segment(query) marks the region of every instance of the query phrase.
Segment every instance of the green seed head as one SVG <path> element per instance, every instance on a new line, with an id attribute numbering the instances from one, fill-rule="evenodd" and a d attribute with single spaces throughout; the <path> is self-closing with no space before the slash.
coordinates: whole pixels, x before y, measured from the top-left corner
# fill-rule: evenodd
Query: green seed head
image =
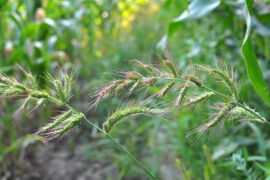
<path id="1" fill-rule="evenodd" d="M 233 79 L 229 76 L 228 72 L 225 72 L 218 69 L 214 69 L 209 72 L 217 75 L 218 75 L 220 79 L 222 79 L 224 83 L 227 87 L 235 101 L 237 102 L 239 98 L 238 94 L 237 89 L 234 84 Z"/>
<path id="2" fill-rule="evenodd" d="M 158 109 L 153 109 L 145 107 L 131 107 L 126 109 L 117 111 L 109 117 L 105 123 L 103 124 L 103 128 L 106 133 L 109 133 L 111 129 L 114 125 L 115 124 L 124 118 L 132 115 L 145 114 L 159 114 L 164 113 L 164 110 Z"/>
<path id="3" fill-rule="evenodd" d="M 165 95 L 168 91 L 175 83 L 175 81 L 171 81 L 168 85 L 163 88 L 158 94 L 158 97 L 161 97 Z"/>
<path id="4" fill-rule="evenodd" d="M 250 121 L 255 122 L 263 123 L 266 122 L 266 119 L 259 114 L 259 113 L 247 106 L 244 107 L 247 109 L 245 109 L 242 107 L 241 107 L 238 106 L 233 109 L 232 109 L 230 113 L 232 114 L 230 115 L 233 115 L 242 119 Z M 251 113 L 252 112 L 254 113 Z"/>
<path id="5" fill-rule="evenodd" d="M 166 66 L 171 72 L 176 79 L 178 75 L 177 74 L 175 67 L 171 61 L 167 60 L 163 60 L 163 62 Z"/>
<path id="6" fill-rule="evenodd" d="M 63 126 L 64 127 L 60 129 L 55 131 L 55 134 L 60 135 L 67 133 L 69 130 L 78 125 L 81 121 L 81 120 L 85 118 L 84 114 L 80 113 L 81 114 L 76 114 L 72 116 L 64 121 L 63 120 L 63 124 L 66 124 Z"/>
<path id="7" fill-rule="evenodd" d="M 47 99 L 49 95 L 47 93 L 40 91 L 34 91 L 30 92 L 30 95 L 33 97 L 38 99 L 45 98 Z"/>
<path id="8" fill-rule="evenodd" d="M 72 111 L 70 110 L 66 112 L 61 115 L 53 122 L 47 125 L 42 129 L 45 131 L 47 131 L 52 129 L 59 125 L 61 123 L 69 117 L 72 113 Z"/>
<path id="9" fill-rule="evenodd" d="M 211 92 L 205 92 L 207 93 L 202 93 L 202 94 L 196 97 L 192 98 L 191 97 L 188 103 L 187 101 L 187 104 L 191 104 L 198 103 L 215 95 L 215 93 Z"/>
<path id="10" fill-rule="evenodd" d="M 189 86 L 189 81 L 187 81 L 183 87 L 182 87 L 178 96 L 176 100 L 176 106 L 179 107 L 182 105 L 183 101 L 184 98 Z"/>

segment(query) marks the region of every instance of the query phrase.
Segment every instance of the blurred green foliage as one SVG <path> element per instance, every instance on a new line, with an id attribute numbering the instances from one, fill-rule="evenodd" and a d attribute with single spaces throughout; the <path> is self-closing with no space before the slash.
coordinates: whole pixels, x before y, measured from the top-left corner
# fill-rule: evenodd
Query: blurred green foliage
<path id="1" fill-rule="evenodd" d="M 242 83 L 240 99 L 247 102 L 258 110 L 269 120 L 269 108 L 263 102 L 267 97 L 267 89 L 261 89 L 266 98 L 261 99 L 252 86 L 247 74 L 244 57 L 248 60 L 250 55 L 242 54 L 241 49 L 247 28 L 244 8 L 247 2 L 243 0 L 231 1 L 205 0 L 121 0 L 117 1 L 105 0 L 35 0 L 0 0 L 0 73 L 13 73 L 20 78 L 20 73 L 16 72 L 15 63 L 29 68 L 37 76 L 42 87 L 46 87 L 45 72 L 55 73 L 60 66 L 66 69 L 76 68 L 75 75 L 76 82 L 72 104 L 86 111 L 91 100 L 89 92 L 94 92 L 97 86 L 113 78 L 111 72 L 127 70 L 131 67 L 128 60 L 137 59 L 157 64 L 164 58 L 163 49 L 167 48 L 180 73 L 183 68 L 191 73 L 190 62 L 199 64 L 210 65 L 223 61 L 236 69 L 238 78 Z M 194 144 L 191 139 L 185 137 L 187 132 L 202 122 L 212 110 L 202 111 L 199 106 L 194 109 L 188 108 L 179 112 L 175 110 L 169 117 L 152 119 L 148 117 L 141 117 L 134 121 L 119 124 L 117 130 L 112 132 L 113 136 L 118 138 L 119 142 L 124 145 L 160 179 L 183 179 L 180 169 L 175 165 L 175 159 L 179 160 L 191 179 L 265 179 L 270 177 L 269 151 L 270 145 L 269 127 L 258 126 L 253 124 L 233 122 L 234 126 L 224 129 L 223 133 L 215 132 L 209 137 L 204 137 Z M 3 168 L 0 168 L 0 175 L 4 174 L 11 168 L 16 169 L 19 155 L 17 149 L 28 136 L 27 133 L 34 132 L 38 124 L 43 124 L 53 112 L 42 110 L 32 117 L 35 121 L 24 118 L 24 112 L 18 120 L 13 115 L 14 111 L 18 106 L 15 98 L 1 103 L 0 138 L 0 160 Z M 269 88 L 270 80 L 270 30 L 269 26 L 270 16 L 270 1 L 255 1 L 252 9 L 249 39 L 252 49 L 245 50 L 249 53 L 254 50 L 257 65 L 249 68 L 254 68 L 251 80 L 255 88 Z M 106 158 L 112 167 L 117 167 L 117 179 L 146 179 L 145 175 L 126 156 L 122 154 L 105 139 L 101 138 L 97 132 L 83 124 L 79 136 L 85 147 L 85 156 L 89 158 L 89 163 Z M 121 106 L 120 102 L 134 103 L 135 97 L 127 99 L 123 97 L 116 97 L 100 104 L 96 111 L 87 112 L 88 117 L 98 124 L 102 123 L 110 112 Z M 161 103 L 166 105 L 174 97 L 167 94 Z M 76 143 L 71 138 L 68 149 L 73 152 L 76 147 Z M 264 82 L 262 87 L 258 87 L 257 82 Z M 152 88 L 150 94 L 159 90 Z M 14 178 L 19 170 L 13 171 Z M 107 180 L 112 172 L 108 170 Z M 259 72 L 263 76 L 256 76 Z M 210 81 L 209 86 L 214 86 Z"/>

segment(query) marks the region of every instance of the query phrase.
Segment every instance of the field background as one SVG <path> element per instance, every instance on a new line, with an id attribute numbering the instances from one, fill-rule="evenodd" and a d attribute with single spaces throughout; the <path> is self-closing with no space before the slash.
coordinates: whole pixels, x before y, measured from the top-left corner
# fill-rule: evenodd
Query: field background
<path id="1" fill-rule="evenodd" d="M 46 89 L 47 81 L 44 77 L 45 72 L 56 74 L 60 68 L 71 70 L 75 68 L 74 77 L 75 81 L 71 104 L 86 114 L 88 118 L 100 126 L 113 111 L 120 107 L 126 107 L 131 102 L 136 102 L 136 96 L 132 96 L 128 99 L 124 97 L 111 97 L 100 103 L 96 110 L 89 110 L 91 98 L 97 87 L 113 79 L 115 72 L 133 70 L 130 60 L 138 59 L 145 63 L 161 64 L 161 60 L 165 58 L 164 51 L 168 51 L 179 72 L 192 73 L 190 63 L 211 66 L 225 62 L 237 72 L 237 78 L 241 85 L 240 99 L 254 108 L 269 120 L 269 98 L 267 88 L 270 84 L 270 0 L 247 1 L 243 0 L 135 0 L 34 0 L 0 0 L 0 72 L 22 78 L 16 64 L 23 66 L 37 76 L 41 88 Z M 199 124 L 207 120 L 209 111 L 204 104 L 174 112 L 165 117 L 141 117 L 120 123 L 111 134 L 161 180 L 188 179 L 184 173 L 188 173 L 191 179 L 220 180 L 246 179 L 255 180 L 270 179 L 270 126 L 236 121 L 225 124 L 223 132 L 215 132 L 202 138 L 195 143 L 185 135 Z M 47 144 L 43 144 L 43 138 L 33 135 L 38 128 L 50 121 L 50 117 L 55 115 L 64 108 L 46 107 L 30 112 L 24 112 L 14 117 L 14 113 L 19 106 L 19 102 L 15 97 L 0 101 L 0 179 L 20 179 L 24 180 L 35 179 L 68 179 L 115 180 L 119 179 L 134 180 L 147 179 L 146 175 L 124 154 L 88 124 L 83 123 L 68 134 Z M 169 93 L 161 100 L 165 107 L 175 96 Z M 254 62 L 260 66 L 250 66 L 247 72 L 246 64 Z M 160 88 L 149 88 L 149 93 L 156 93 Z M 247 25 L 246 19 L 251 14 L 251 24 Z M 246 33 L 247 26 L 251 28 L 251 33 Z M 260 83 L 262 79 L 265 83 L 266 89 Z M 246 4 L 250 5 L 249 11 L 245 8 Z M 245 43 L 252 44 L 245 49 Z M 248 41 L 243 41 L 246 35 Z M 181 161 L 183 165 L 176 164 Z"/>

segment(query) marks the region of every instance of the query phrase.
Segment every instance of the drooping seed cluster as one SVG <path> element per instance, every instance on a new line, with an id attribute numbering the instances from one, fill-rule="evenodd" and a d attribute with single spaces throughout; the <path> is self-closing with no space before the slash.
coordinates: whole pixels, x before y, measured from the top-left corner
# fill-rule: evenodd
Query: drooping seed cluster
<path id="1" fill-rule="evenodd" d="M 221 106 L 219 111 L 215 116 L 213 119 L 197 128 L 193 130 L 188 133 L 188 136 L 198 133 L 197 138 L 198 138 L 206 133 L 208 130 L 217 126 L 217 124 L 222 123 L 225 121 L 229 114 L 232 109 L 236 107 L 236 104 L 233 102 L 229 102 L 231 103 L 225 103 Z"/>
<path id="2" fill-rule="evenodd" d="M 75 113 L 71 110 L 68 110 L 59 116 L 55 118 L 54 117 L 54 121 L 41 128 L 37 133 L 38 134 L 46 136 L 48 136 L 48 138 L 54 138 L 60 135 L 62 135 L 66 133 L 81 122 L 85 117 L 84 114 L 80 113 Z"/>
<path id="3" fill-rule="evenodd" d="M 103 128 L 106 133 L 109 133 L 113 126 L 118 122 L 124 118 L 132 115 L 145 114 L 152 114 L 152 115 L 164 113 L 164 110 L 158 109 L 153 109 L 146 107 L 130 107 L 132 108 L 122 109 L 124 110 L 119 110 L 112 114 L 103 125 Z"/>
<path id="4" fill-rule="evenodd" d="M 189 81 L 187 81 L 181 89 L 179 94 L 176 100 L 176 105 L 179 109 L 181 105 L 182 106 L 184 98 L 189 86 Z"/>
<path id="5" fill-rule="evenodd" d="M 188 105 L 198 103 L 207 99 L 215 95 L 215 93 L 213 92 L 207 92 L 203 93 L 200 95 L 196 97 L 190 98 L 189 101 L 184 104 L 184 105 Z"/>
<path id="6" fill-rule="evenodd" d="M 180 109 L 188 105 L 199 103 L 214 96 L 222 94 L 220 92 L 206 88 L 202 80 L 198 76 L 193 74 L 180 76 L 176 67 L 170 60 L 164 60 L 163 63 L 167 69 L 165 71 L 158 69 L 150 64 L 145 64 L 139 61 L 134 61 L 136 65 L 142 68 L 147 72 L 147 76 L 135 71 L 125 72 L 118 72 L 122 79 L 112 81 L 107 85 L 102 87 L 95 95 L 95 99 L 93 105 L 95 106 L 103 99 L 110 95 L 117 95 L 127 90 L 127 96 L 143 88 L 156 85 L 160 85 L 160 81 L 167 83 L 162 89 L 149 98 L 163 98 L 170 90 L 174 90 L 178 82 L 181 83 L 180 90 L 176 93 L 177 97 L 175 101 L 175 106 Z M 15 79 L 0 75 L 0 93 L 3 97 L 16 96 L 26 96 L 20 109 L 29 107 L 34 105 L 37 107 L 48 101 L 59 104 L 64 105 L 70 109 L 60 115 L 52 122 L 40 129 L 37 133 L 53 138 L 66 133 L 75 126 L 79 124 L 85 118 L 84 114 L 76 111 L 69 107 L 68 102 L 71 96 L 72 80 L 72 76 L 65 73 L 61 72 L 59 77 L 55 78 L 48 74 L 47 77 L 54 86 L 55 90 L 45 91 L 39 90 L 35 77 L 30 73 L 26 72 L 20 67 L 27 80 L 27 84 L 19 82 Z M 228 73 L 227 68 L 224 71 L 219 68 L 213 69 L 202 67 L 201 69 L 217 77 L 221 80 L 220 82 L 225 85 L 229 95 L 224 95 L 228 98 L 222 102 L 217 108 L 218 111 L 211 120 L 193 131 L 189 134 L 198 133 L 200 136 L 216 126 L 220 123 L 224 123 L 228 119 L 237 119 L 263 123 L 267 120 L 254 110 L 245 105 L 245 106 L 238 103 L 239 96 L 233 76 Z M 115 124 L 127 117 L 140 114 L 153 115 L 163 114 L 165 111 L 157 108 L 141 107 L 136 106 L 134 107 L 129 107 L 125 109 L 119 110 L 112 114 L 103 125 L 104 133 L 109 133 Z M 193 96 L 199 92 L 201 93 L 197 96 Z"/>
<path id="7" fill-rule="evenodd" d="M 139 61 L 135 60 L 135 64 L 148 72 L 148 76 L 144 76 L 144 75 L 135 71 L 125 72 L 118 73 L 125 78 L 113 81 L 109 85 L 102 88 L 96 95 L 96 99 L 93 105 L 96 105 L 103 99 L 109 95 L 118 94 L 129 88 L 127 95 L 131 95 L 134 91 L 146 86 L 153 86 L 157 84 L 161 81 L 166 82 L 166 85 L 159 91 L 150 97 L 149 99 L 156 98 L 160 98 L 164 96 L 179 82 L 181 82 L 181 87 L 178 93 L 175 102 L 175 106 L 179 109 L 192 104 L 197 104 L 206 100 L 213 96 L 217 96 L 216 91 L 205 87 L 202 80 L 196 74 L 187 75 L 185 74 L 181 77 L 177 72 L 176 67 L 171 61 L 167 60 L 162 61 L 167 70 L 166 72 L 163 71 L 149 64 L 145 64 Z M 208 72 L 220 80 L 220 82 L 226 86 L 229 94 L 224 96 L 229 97 L 229 99 L 224 100 L 221 107 L 219 107 L 218 111 L 215 115 L 214 118 L 192 132 L 203 134 L 208 130 L 216 126 L 219 122 L 223 122 L 227 119 L 240 118 L 244 118 L 250 121 L 263 122 L 262 118 L 259 114 L 247 107 L 246 109 L 236 106 L 238 102 L 239 96 L 233 76 L 233 71 L 231 77 L 226 68 L 223 71 L 221 68 L 211 69 L 201 66 L 200 67 L 201 70 Z M 137 113 L 140 107 L 135 107 L 135 109 L 129 108 L 114 113 L 103 125 L 104 129 L 107 133 L 110 131 L 114 124 L 123 118 Z M 199 93 L 195 89 L 199 89 L 200 94 L 196 96 L 193 95 Z M 200 91 L 204 89 L 204 93 Z M 143 107 L 141 111 L 143 114 Z"/>
<path id="8" fill-rule="evenodd" d="M 124 76 L 124 79 L 116 80 L 113 81 L 109 83 L 110 84 L 101 88 L 96 92 L 94 96 L 95 98 L 94 102 L 92 106 L 95 107 L 105 98 L 110 95 L 116 95 L 120 93 L 129 87 L 127 95 L 130 95 L 135 91 L 140 88 L 149 86 L 154 83 L 159 75 L 155 68 L 151 65 L 147 64 L 143 64 L 143 63 L 139 61 L 135 61 L 135 64 L 144 69 L 151 75 L 150 77 L 146 77 L 138 72 L 133 71 L 127 72 L 119 72 L 119 76 Z"/>
<path id="9" fill-rule="evenodd" d="M 23 101 L 22 106 L 18 109 L 26 108 L 30 108 L 37 107 L 45 103 L 48 98 L 48 93 L 38 90 L 36 81 L 32 74 L 23 71 L 26 78 L 28 82 L 27 83 L 29 84 L 24 84 L 13 78 L 10 78 L 3 75 L 0 75 L 0 94 L 4 97 L 17 96 L 21 97 L 25 97 L 26 96 Z"/>
<path id="10" fill-rule="evenodd" d="M 19 66 L 19 67 L 27 81 L 28 82 L 20 82 L 17 80 L 0 74 L 0 94 L 4 97 L 14 96 L 23 97 L 23 102 L 21 106 L 15 113 L 15 114 L 23 109 L 35 109 L 49 101 L 55 103 L 59 103 L 63 104 L 67 103 L 67 102 L 70 97 L 71 92 L 72 76 L 66 74 L 62 72 L 60 74 L 60 78 L 57 79 L 52 77 L 51 75 L 47 75 L 48 80 L 54 85 L 57 92 L 57 96 L 54 96 L 51 89 L 48 91 L 39 90 L 37 82 L 35 77 L 31 73 L 27 72 Z M 84 115 L 80 113 L 74 113 L 70 110 L 60 116 L 55 119 L 55 121 L 49 124 L 42 128 L 37 132 L 43 135 L 50 135 L 50 137 L 54 137 L 64 134 L 79 123 L 84 117 Z"/>
<path id="11" fill-rule="evenodd" d="M 166 66 L 171 72 L 176 79 L 178 75 L 175 67 L 172 62 L 168 60 L 164 60 L 163 62 Z"/>
<path id="12" fill-rule="evenodd" d="M 175 83 L 175 81 L 171 81 L 170 83 L 166 85 L 163 89 L 159 91 L 158 96 L 159 97 L 161 97 L 165 95 L 168 91 Z"/>
<path id="13" fill-rule="evenodd" d="M 129 88 L 127 95 L 130 95 L 135 91 L 141 88 L 146 87 L 147 87 L 154 84 L 159 78 L 160 77 L 165 75 L 169 78 L 172 77 L 177 78 L 177 72 L 175 67 L 172 62 L 167 60 L 163 61 L 167 68 L 171 73 L 171 75 L 169 75 L 160 71 L 151 65 L 149 64 L 145 64 L 137 60 L 133 61 L 136 65 L 142 68 L 147 71 L 150 76 L 145 76 L 140 73 L 134 71 L 126 72 L 119 72 L 120 76 L 124 76 L 124 79 L 116 80 L 112 81 L 109 85 L 103 87 L 94 95 L 95 99 L 93 105 L 91 106 L 97 106 L 99 102 L 105 98 L 110 95 L 116 95 L 120 93 L 126 89 L 127 88 Z M 157 97 L 161 97 L 165 95 L 168 91 L 170 89 L 174 86 L 175 82 L 175 80 L 171 80 L 164 88 L 157 93 Z"/>
<path id="14" fill-rule="evenodd" d="M 220 78 L 218 79 L 221 79 L 227 87 L 229 91 L 235 102 L 237 102 L 239 98 L 239 97 L 236 86 L 235 86 L 233 78 L 230 77 L 228 72 L 227 71 L 223 71 L 219 69 L 212 69 L 211 68 L 210 73 L 215 74 Z"/>
<path id="15" fill-rule="evenodd" d="M 246 105 L 245 104 L 245 108 L 238 106 L 233 109 L 230 113 L 234 118 L 240 118 L 240 120 L 245 120 L 255 122 L 262 123 L 266 122 L 266 119 L 263 117 L 257 112 L 253 109 L 252 109 Z"/>

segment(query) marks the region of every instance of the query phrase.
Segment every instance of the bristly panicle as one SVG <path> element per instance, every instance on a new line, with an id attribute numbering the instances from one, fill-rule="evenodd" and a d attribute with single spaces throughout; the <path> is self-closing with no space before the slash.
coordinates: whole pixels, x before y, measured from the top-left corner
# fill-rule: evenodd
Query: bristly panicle
<path id="1" fill-rule="evenodd" d="M 174 64 L 170 61 L 168 60 L 163 60 L 163 62 L 166 66 L 171 72 L 176 79 L 178 76 L 175 66 L 176 65 L 172 65 Z"/>
<path id="2" fill-rule="evenodd" d="M 21 71 L 23 72 L 29 83 L 29 84 L 21 82 L 13 78 L 9 78 L 3 75 L 0 75 L 0 94 L 4 97 L 14 96 L 23 97 L 23 104 L 21 106 L 15 113 L 16 114 L 21 110 L 25 108 L 32 108 L 34 109 L 44 104 L 47 100 L 49 95 L 46 92 L 38 90 L 37 87 L 36 81 L 34 80 L 34 76 L 30 73 L 25 72 L 20 66 Z"/>
<path id="3" fill-rule="evenodd" d="M 136 62 L 134 63 L 140 67 L 144 68 L 146 70 L 155 77 L 158 77 L 159 76 L 155 70 L 155 69 L 152 65 L 144 64 L 141 62 L 137 60 L 133 61 Z"/>
<path id="4" fill-rule="evenodd" d="M 30 85 L 32 89 L 36 90 L 38 89 L 38 85 L 36 79 L 36 77 L 30 72 L 28 72 L 21 67 L 22 66 L 17 65 L 17 66 L 23 73 L 27 79 L 27 80 Z"/>
<path id="5" fill-rule="evenodd" d="M 146 107 L 130 107 L 132 108 L 122 109 L 124 110 L 119 110 L 112 114 L 103 125 L 103 128 L 106 133 L 109 133 L 112 128 L 114 125 L 115 124 L 124 118 L 127 117 L 134 115 L 143 114 L 152 114 L 152 115 L 164 113 L 164 110 L 158 109 L 154 109 Z"/>
<path id="6" fill-rule="evenodd" d="M 197 128 L 189 132 L 187 136 L 189 136 L 197 133 L 197 137 L 196 135 L 195 140 L 196 140 L 207 132 L 208 130 L 213 128 L 217 126 L 218 123 L 224 123 L 221 121 L 225 121 L 225 120 L 228 116 L 231 110 L 236 107 L 236 104 L 233 102 L 229 103 L 224 103 L 220 110 L 213 119 Z"/>
<path id="7" fill-rule="evenodd" d="M 172 88 L 175 83 L 175 81 L 171 81 L 170 83 L 166 85 L 163 89 L 158 92 L 158 97 L 162 97 L 167 93 L 170 88 Z"/>
<path id="8" fill-rule="evenodd" d="M 96 96 L 96 98 L 92 106 L 95 107 L 105 98 L 110 95 L 116 94 L 116 93 L 121 91 L 119 90 L 123 90 L 128 84 L 129 82 L 130 84 L 130 80 L 129 79 L 127 84 L 126 80 L 116 80 L 114 81 L 113 81 L 108 85 L 104 87 L 101 88 L 94 96 L 95 98 Z"/>
<path id="9" fill-rule="evenodd" d="M 257 112 L 253 109 L 252 109 L 246 105 L 244 106 L 245 108 L 238 106 L 233 109 L 230 113 L 230 114 L 232 117 L 233 118 L 239 118 L 241 120 L 252 121 L 250 122 L 265 123 L 266 121 L 267 120 L 263 117 Z"/>
<path id="10" fill-rule="evenodd" d="M 160 91 L 152 95 L 147 98 L 148 101 L 165 96 L 177 83 L 181 82 L 181 88 L 175 102 L 178 109 L 181 107 L 193 104 L 197 104 L 209 99 L 211 97 L 228 97 L 226 101 L 219 108 L 213 119 L 207 123 L 196 129 L 192 132 L 199 132 L 199 134 L 204 134 L 209 129 L 216 126 L 220 122 L 224 122 L 225 119 L 229 119 L 234 116 L 249 119 L 250 121 L 265 122 L 259 114 L 247 107 L 243 109 L 239 107 L 235 108 L 236 105 L 239 104 L 238 100 L 239 98 L 237 85 L 234 81 L 233 70 L 231 76 L 226 67 L 222 69 L 217 67 L 216 69 L 208 68 L 201 66 L 196 70 L 202 70 L 213 75 L 221 81 L 227 88 L 230 96 L 227 95 L 207 87 L 199 76 L 198 72 L 196 73 L 193 68 L 193 65 L 191 64 L 192 73 L 188 74 L 182 73 L 182 78 L 177 72 L 176 66 L 170 60 L 162 60 L 163 64 L 167 69 L 167 71 L 163 71 L 161 67 L 159 69 L 149 64 L 145 64 L 135 59 L 134 63 L 138 66 L 146 70 L 149 74 L 145 75 L 141 74 L 135 71 L 125 72 L 118 72 L 123 79 L 112 81 L 109 85 L 102 88 L 96 95 L 96 99 L 94 103 L 96 105 L 103 99 L 109 95 L 115 95 L 120 93 L 127 89 L 129 95 L 142 87 L 147 87 L 146 92 L 150 88 L 148 87 L 167 83 Z M 131 109 L 125 109 L 127 110 L 118 111 L 109 118 L 107 122 L 105 122 L 103 126 L 105 131 L 109 132 L 113 125 L 117 122 L 124 116 L 128 116 Z M 207 91 L 195 96 L 193 95 L 189 96 L 189 94 L 196 94 L 202 90 Z"/>
<path id="11" fill-rule="evenodd" d="M 202 85 L 202 80 L 201 80 L 197 77 L 193 75 L 189 75 L 191 76 L 188 76 L 189 81 L 193 83 L 198 87 L 201 87 Z"/>
<path id="12" fill-rule="evenodd" d="M 198 103 L 203 101 L 215 95 L 215 93 L 213 92 L 207 92 L 203 93 L 200 95 L 196 97 L 190 98 L 189 101 L 184 104 L 184 106 L 187 105 Z"/>
<path id="13" fill-rule="evenodd" d="M 38 134 L 48 138 L 46 139 L 49 140 L 50 140 L 59 136 L 62 135 L 66 134 L 67 132 L 77 125 L 85 118 L 84 114 L 80 113 L 75 113 L 71 111 L 73 110 L 68 110 L 59 116 L 53 119 L 56 119 L 52 122 L 41 128 L 37 133 Z"/>
<path id="14" fill-rule="evenodd" d="M 65 72 L 61 71 L 59 75 L 59 78 L 55 78 L 48 74 L 47 75 L 48 80 L 53 84 L 56 90 L 58 96 L 61 100 L 62 102 L 67 103 L 69 100 L 71 96 L 72 82 L 72 75 L 69 75 Z"/>
<path id="15" fill-rule="evenodd" d="M 183 102 L 185 96 L 187 91 L 190 84 L 190 83 L 188 80 L 181 89 L 179 94 L 176 100 L 175 106 L 176 105 L 178 109 L 182 106 Z"/>
<path id="16" fill-rule="evenodd" d="M 224 68 L 217 67 L 216 69 L 213 69 L 202 66 L 199 66 L 200 69 L 204 71 L 208 72 L 213 75 L 214 75 L 214 77 L 220 80 L 226 86 L 230 93 L 232 97 L 235 102 L 238 102 L 239 96 L 239 94 L 237 84 L 238 83 L 234 82 L 234 77 L 233 68 L 231 72 L 232 72 L 230 76 L 230 72 L 229 74 L 228 70 L 227 66 L 224 66 Z"/>

